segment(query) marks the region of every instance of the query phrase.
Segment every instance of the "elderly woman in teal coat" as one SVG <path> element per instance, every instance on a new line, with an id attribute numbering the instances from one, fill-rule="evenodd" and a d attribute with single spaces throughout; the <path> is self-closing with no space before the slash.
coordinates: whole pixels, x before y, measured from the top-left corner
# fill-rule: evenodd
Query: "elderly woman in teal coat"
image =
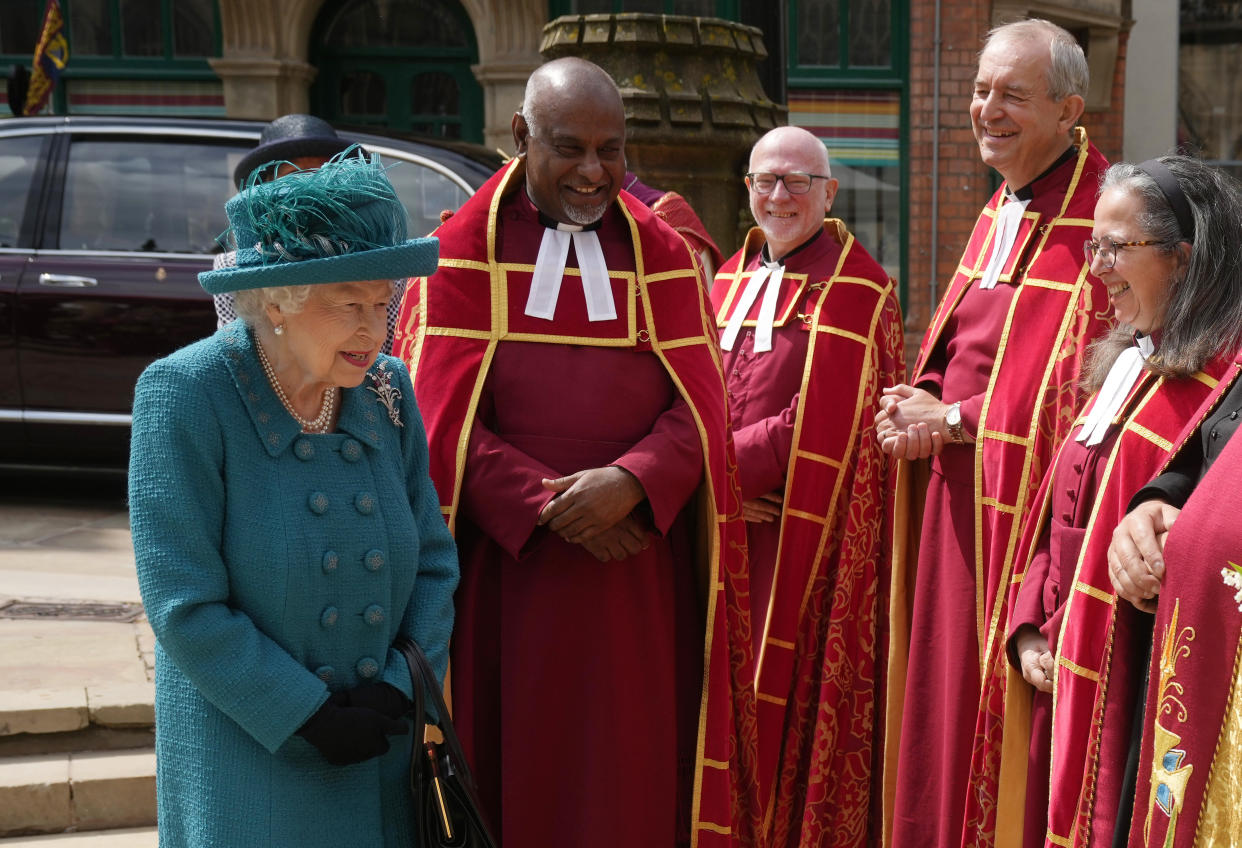
<path id="1" fill-rule="evenodd" d="M 401 361 L 380 354 L 393 278 L 430 273 L 436 265 L 436 239 L 406 239 L 405 213 L 379 163 L 341 156 L 321 168 L 250 186 L 225 205 L 238 246 L 235 265 L 199 275 L 209 293 L 236 292 L 240 320 L 150 366 L 136 386 L 130 475 L 131 522 L 142 597 L 156 637 L 156 744 L 160 845 L 230 848 L 286 846 L 413 846 L 407 767 L 411 753 L 410 680 L 403 656 L 392 647 L 399 634 L 414 638 L 443 676 L 458 576 L 456 553 L 427 472 L 427 444 L 408 374 Z"/>

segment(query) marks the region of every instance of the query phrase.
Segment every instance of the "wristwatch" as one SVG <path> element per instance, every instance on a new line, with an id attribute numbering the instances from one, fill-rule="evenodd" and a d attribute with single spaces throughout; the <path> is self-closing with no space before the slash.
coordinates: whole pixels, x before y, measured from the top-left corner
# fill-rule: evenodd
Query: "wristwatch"
<path id="1" fill-rule="evenodd" d="M 955 402 L 948 407 L 945 413 L 944 418 L 945 428 L 949 442 L 956 444 L 964 444 L 960 406 L 960 402 Z"/>

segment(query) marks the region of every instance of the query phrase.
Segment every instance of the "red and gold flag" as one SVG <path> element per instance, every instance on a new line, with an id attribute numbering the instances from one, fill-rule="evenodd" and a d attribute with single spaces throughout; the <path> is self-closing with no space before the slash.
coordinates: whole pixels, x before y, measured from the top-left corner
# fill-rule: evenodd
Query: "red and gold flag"
<path id="1" fill-rule="evenodd" d="M 67 62 L 69 54 L 62 11 L 58 0 L 48 0 L 38 42 L 35 50 L 29 84 L 22 114 L 31 115 L 39 113 L 46 105 Z"/>

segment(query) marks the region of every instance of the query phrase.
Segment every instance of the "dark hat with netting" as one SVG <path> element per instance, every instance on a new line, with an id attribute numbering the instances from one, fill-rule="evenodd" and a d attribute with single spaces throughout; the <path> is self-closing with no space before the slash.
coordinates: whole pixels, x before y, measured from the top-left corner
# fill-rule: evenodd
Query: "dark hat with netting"
<path id="1" fill-rule="evenodd" d="M 260 143 L 241 160 L 234 171 L 234 181 L 238 188 L 243 188 L 255 171 L 297 158 L 313 156 L 327 159 L 342 152 L 351 146 L 351 142 L 338 136 L 334 128 L 325 121 L 315 116 L 303 114 L 290 114 L 275 119 L 264 128 L 260 136 Z M 365 154 L 364 150 L 358 148 L 361 154 Z"/>

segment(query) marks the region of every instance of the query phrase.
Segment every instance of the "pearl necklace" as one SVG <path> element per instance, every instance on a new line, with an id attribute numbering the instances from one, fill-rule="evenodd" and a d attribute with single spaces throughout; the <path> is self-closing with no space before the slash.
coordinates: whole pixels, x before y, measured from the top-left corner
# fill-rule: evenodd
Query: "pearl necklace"
<path id="1" fill-rule="evenodd" d="M 307 420 L 300 416 L 291 403 L 279 381 L 261 343 L 256 338 L 255 343 L 262 367 L 271 385 L 282 404 L 299 425 L 304 433 L 327 433 L 336 408 L 337 396 L 336 387 L 330 386 L 325 389 L 321 410 L 316 418 Z"/>

